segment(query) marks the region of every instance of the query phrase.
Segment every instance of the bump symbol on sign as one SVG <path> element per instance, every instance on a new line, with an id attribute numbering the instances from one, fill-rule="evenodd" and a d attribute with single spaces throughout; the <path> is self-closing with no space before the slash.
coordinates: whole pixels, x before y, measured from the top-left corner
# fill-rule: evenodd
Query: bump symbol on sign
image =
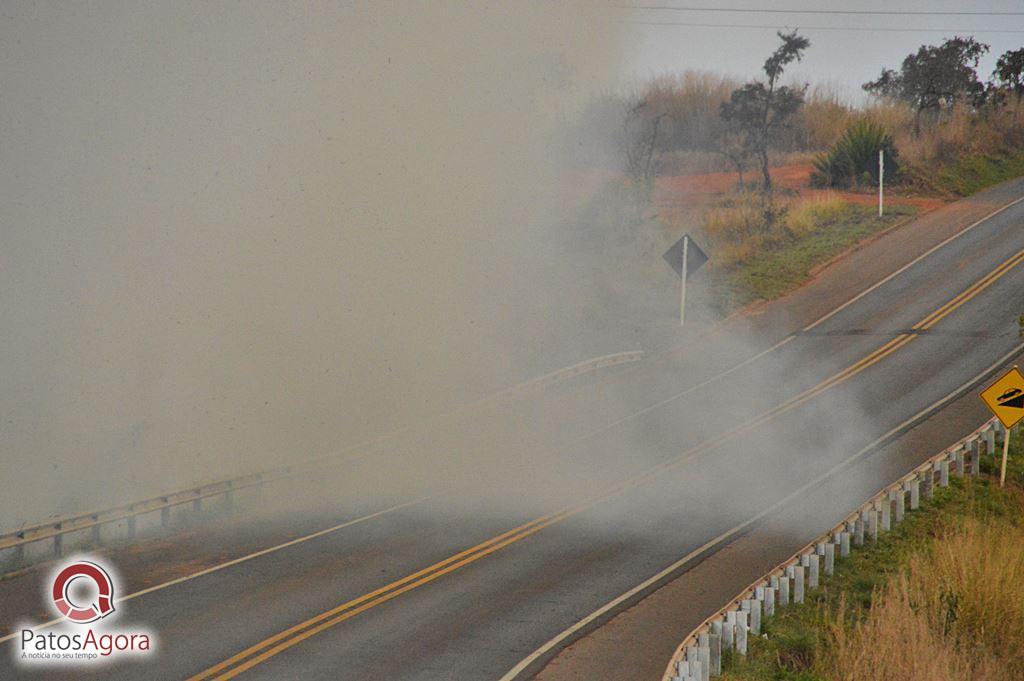
<path id="1" fill-rule="evenodd" d="M 1000 420 L 1006 428 L 1011 428 L 1018 422 L 1024 419 L 1024 376 L 1017 367 L 1014 367 L 979 394 L 989 408 Z"/>
<path id="2" fill-rule="evenodd" d="M 1000 406 L 1020 409 L 1024 409 L 1024 391 L 1017 388 L 1012 388 L 1001 395 L 997 397 L 997 402 Z"/>

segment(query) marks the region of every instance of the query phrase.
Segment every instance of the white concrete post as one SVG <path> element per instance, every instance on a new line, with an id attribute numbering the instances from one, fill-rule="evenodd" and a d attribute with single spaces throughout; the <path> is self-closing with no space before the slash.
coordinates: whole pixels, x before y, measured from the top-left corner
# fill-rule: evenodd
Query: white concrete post
<path id="1" fill-rule="evenodd" d="M 916 478 L 910 482 L 910 510 L 918 510 L 920 505 L 920 481 Z"/>
<path id="2" fill-rule="evenodd" d="M 939 462 L 940 478 L 940 487 L 948 487 L 949 483 L 949 459 L 944 459 Z"/>
<path id="3" fill-rule="evenodd" d="M 887 497 L 882 501 L 881 514 L 881 528 L 883 532 L 887 532 L 891 530 L 891 503 Z"/>
<path id="4" fill-rule="evenodd" d="M 873 542 L 877 542 L 879 533 L 879 514 L 877 510 L 873 509 L 868 512 L 868 534 Z"/>
<path id="5" fill-rule="evenodd" d="M 840 536 L 841 537 L 840 550 L 840 556 L 845 557 L 849 556 L 850 552 L 850 534 L 847 532 L 842 532 Z"/>
<path id="6" fill-rule="evenodd" d="M 711 673 L 711 658 L 710 637 L 708 633 L 698 634 L 698 659 L 701 663 L 702 673 L 702 681 L 709 681 Z"/>
<path id="7" fill-rule="evenodd" d="M 808 567 L 808 586 L 811 588 L 817 588 L 819 585 L 819 557 L 816 553 L 810 556 L 810 563 Z"/>
<path id="8" fill-rule="evenodd" d="M 854 545 L 861 548 L 864 544 L 864 540 L 865 530 L 864 523 L 859 517 L 854 523 Z"/>
<path id="9" fill-rule="evenodd" d="M 794 603 L 802 603 L 804 600 L 804 588 L 805 584 L 804 579 L 804 574 L 805 570 L 803 566 L 795 566 L 794 584 L 793 599 Z"/>
<path id="10" fill-rule="evenodd" d="M 698 646 L 688 646 L 686 649 L 686 660 L 689 664 L 689 668 L 690 678 L 695 679 L 702 679 L 702 673 L 700 669 L 701 665 L 699 659 Z"/>
<path id="11" fill-rule="evenodd" d="M 965 475 L 966 468 L 965 461 L 965 452 L 962 447 L 955 452 L 955 456 L 956 476 L 963 478 Z"/>
<path id="12" fill-rule="evenodd" d="M 775 607 L 775 597 L 776 589 L 771 587 L 766 587 L 764 595 L 764 613 L 766 617 L 770 617 L 774 615 Z"/>
<path id="13" fill-rule="evenodd" d="M 786 576 L 779 577 L 779 606 L 783 607 L 788 605 L 790 601 L 790 579 Z"/>
<path id="14" fill-rule="evenodd" d="M 721 650 L 722 639 L 720 634 L 712 633 L 709 637 L 710 663 L 709 672 L 711 676 L 716 676 L 721 674 Z"/>
<path id="15" fill-rule="evenodd" d="M 735 629 L 736 639 L 736 651 L 743 656 L 747 655 L 748 623 L 747 613 L 741 611 L 736 613 L 736 625 Z"/>
<path id="16" fill-rule="evenodd" d="M 895 514 L 894 519 L 896 523 L 902 522 L 904 516 L 905 506 L 905 494 L 903 490 L 899 489 L 894 492 Z"/>
<path id="17" fill-rule="evenodd" d="M 831 543 L 825 544 L 825 574 L 830 576 L 834 574 L 835 544 Z"/>
<path id="18" fill-rule="evenodd" d="M 995 433 L 996 427 L 993 423 L 984 433 L 984 438 L 986 446 L 986 453 L 994 457 L 996 452 L 995 445 Z"/>
<path id="19" fill-rule="evenodd" d="M 761 632 L 761 625 L 762 615 L 761 602 L 755 599 L 749 600 L 750 606 L 749 614 L 750 620 L 750 631 L 755 635 L 759 635 Z"/>
<path id="20" fill-rule="evenodd" d="M 723 627 L 723 645 L 729 650 L 735 649 L 736 611 L 730 611 L 726 613 L 726 620 Z"/>

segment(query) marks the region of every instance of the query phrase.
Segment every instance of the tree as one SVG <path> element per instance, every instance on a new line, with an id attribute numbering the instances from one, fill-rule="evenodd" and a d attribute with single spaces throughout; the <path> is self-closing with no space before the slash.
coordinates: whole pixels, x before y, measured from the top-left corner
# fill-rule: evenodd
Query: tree
<path id="1" fill-rule="evenodd" d="M 669 116 L 667 113 L 651 113 L 648 100 L 644 99 L 629 108 L 623 124 L 623 142 L 625 149 L 627 174 L 640 186 L 649 187 L 653 181 L 656 171 L 653 161 L 660 126 L 663 120 Z"/>
<path id="2" fill-rule="evenodd" d="M 1024 48 L 1005 52 L 997 61 L 993 76 L 995 83 L 1003 89 L 1013 92 L 1016 98 L 1016 106 L 1019 111 L 1022 97 L 1024 97 Z"/>
<path id="3" fill-rule="evenodd" d="M 742 138 L 742 146 L 760 160 L 763 179 L 763 191 L 768 194 L 773 188 L 769 168 L 768 150 L 775 133 L 802 106 L 806 86 L 798 87 L 780 86 L 779 81 L 787 65 L 801 59 L 803 52 L 810 44 L 809 40 L 794 31 L 790 33 L 777 33 L 783 44 L 765 61 L 763 68 L 767 81 L 752 81 L 732 92 L 729 101 L 721 103 L 720 115 L 732 130 Z"/>
<path id="4" fill-rule="evenodd" d="M 990 47 L 971 38 L 955 37 L 938 46 L 924 45 L 904 59 L 899 72 L 885 68 L 877 80 L 863 84 L 863 89 L 871 94 L 906 101 L 915 111 L 915 133 L 920 134 L 920 122 L 923 112 L 930 110 L 938 111 L 944 106 L 950 106 L 960 99 L 966 98 L 975 103 L 981 101 L 985 93 L 984 85 L 978 78 L 976 71 L 980 59 Z"/>

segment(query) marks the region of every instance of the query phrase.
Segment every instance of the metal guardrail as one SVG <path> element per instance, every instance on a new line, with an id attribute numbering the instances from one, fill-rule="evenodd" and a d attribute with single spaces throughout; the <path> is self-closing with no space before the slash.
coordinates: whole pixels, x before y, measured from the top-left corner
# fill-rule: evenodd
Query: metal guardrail
<path id="1" fill-rule="evenodd" d="M 670 659 L 662 681 L 705 681 L 721 674 L 722 650 L 732 650 L 741 655 L 746 655 L 748 635 L 759 635 L 763 619 L 772 616 L 778 607 L 803 602 L 806 589 L 818 587 L 821 574 L 832 575 L 836 557 L 846 557 L 852 549 L 863 545 L 902 521 L 907 510 L 917 510 L 922 498 L 931 499 L 936 486 L 947 487 L 951 475 L 979 475 L 981 456 L 995 453 L 995 436 L 998 431 L 1009 437 L 997 419 L 992 419 L 966 437 L 929 459 L 894 483 L 885 487 L 839 524 L 802 548 L 741 592 L 735 598 L 689 633 Z"/>
<path id="2" fill-rule="evenodd" d="M 49 519 L 0 535 L 0 551 L 14 550 L 16 563 L 23 562 L 25 545 L 49 539 L 53 541 L 53 552 L 56 557 L 63 555 L 64 535 L 91 529 L 93 544 L 100 544 L 102 526 L 126 520 L 129 539 L 134 539 L 136 532 L 136 519 L 142 515 L 160 512 L 162 528 L 170 525 L 170 513 L 172 508 L 189 504 L 198 512 L 204 499 L 223 495 L 229 506 L 232 502 L 234 492 L 258 486 L 326 463 L 328 459 L 336 458 L 337 454 L 300 463 L 213 482 L 98 511 Z M 530 380 L 489 396 L 454 411 L 459 413 L 533 387 L 548 385 L 598 369 L 639 361 L 644 355 L 643 351 L 628 351 L 594 358 Z M 378 445 L 397 433 L 393 433 L 347 448 L 344 452 Z"/>

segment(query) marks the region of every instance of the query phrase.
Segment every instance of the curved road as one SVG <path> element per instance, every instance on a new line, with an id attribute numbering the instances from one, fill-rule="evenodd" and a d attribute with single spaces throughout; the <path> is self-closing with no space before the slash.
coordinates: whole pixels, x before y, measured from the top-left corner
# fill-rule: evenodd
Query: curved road
<path id="1" fill-rule="evenodd" d="M 729 541 L 729 533 L 824 475 L 1020 346 L 1016 317 L 1024 311 L 1024 203 L 1017 183 L 988 194 L 993 214 L 947 241 L 861 296 L 813 324 L 773 322 L 771 333 L 730 323 L 637 366 L 553 389 L 534 404 L 513 407 L 398 442 L 317 483 L 354 500 L 344 517 L 319 517 L 310 529 L 346 525 L 125 601 L 119 626 L 144 625 L 159 635 L 159 655 L 149 662 L 105 667 L 95 675 L 108 678 L 498 679 L 555 635 L 702 546 L 712 552 Z M 16 672 L 11 653 L 0 660 L 0 678 Z M 6 630 L 29 614 L 4 611 Z M 834 504 L 852 507 L 860 501 L 853 492 Z M 870 247 L 884 249 L 889 236 Z"/>

